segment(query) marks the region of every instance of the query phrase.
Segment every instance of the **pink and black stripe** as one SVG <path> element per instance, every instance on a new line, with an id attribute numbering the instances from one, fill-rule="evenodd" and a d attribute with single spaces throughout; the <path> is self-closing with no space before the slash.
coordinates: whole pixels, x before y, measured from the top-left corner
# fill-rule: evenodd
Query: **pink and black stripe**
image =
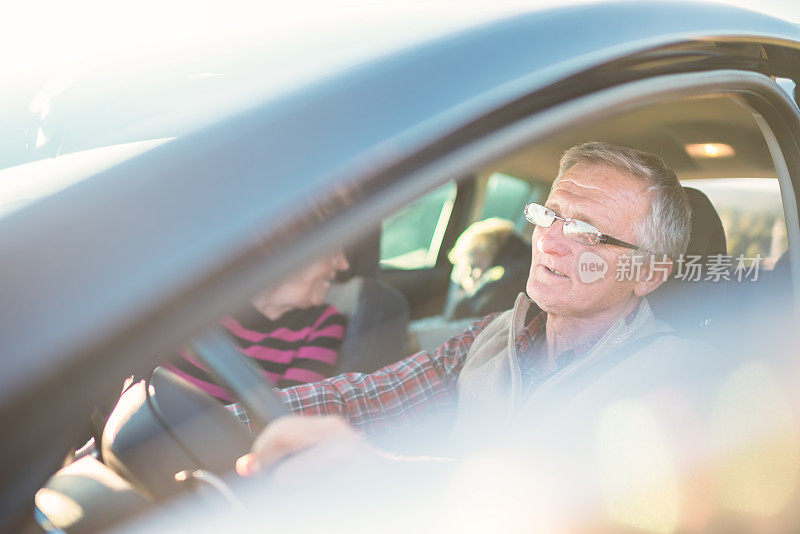
<path id="1" fill-rule="evenodd" d="M 268 381 L 280 388 L 316 381 L 332 375 L 337 361 L 345 329 L 345 318 L 332 306 L 324 305 L 312 308 L 291 310 L 274 321 L 267 318 L 250 305 L 239 317 L 226 317 L 220 322 L 232 335 L 242 353 L 256 365 Z M 227 402 L 234 400 L 226 389 L 218 385 L 206 369 L 188 353 L 179 350 L 179 357 L 169 367 L 178 374 L 212 396 Z"/>

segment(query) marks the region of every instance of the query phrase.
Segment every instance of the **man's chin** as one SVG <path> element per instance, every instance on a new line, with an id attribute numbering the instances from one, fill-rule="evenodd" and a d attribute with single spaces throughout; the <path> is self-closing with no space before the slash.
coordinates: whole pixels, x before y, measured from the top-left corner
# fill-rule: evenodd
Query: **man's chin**
<path id="1" fill-rule="evenodd" d="M 535 300 L 532 301 L 537 305 L 540 310 L 550 314 L 555 312 L 559 309 L 557 305 L 554 306 L 553 303 L 547 302 L 538 302 Z"/>
<path id="2" fill-rule="evenodd" d="M 545 295 L 543 291 L 538 291 L 536 287 L 527 286 L 526 289 L 526 294 L 538 307 L 544 311 L 549 313 L 551 308 L 553 304 L 552 300 Z"/>
<path id="3" fill-rule="evenodd" d="M 554 313 L 559 314 L 571 308 L 569 301 L 565 301 L 563 293 L 550 291 L 548 287 L 543 287 L 535 284 L 526 286 L 526 294 L 539 308 L 547 313 Z"/>

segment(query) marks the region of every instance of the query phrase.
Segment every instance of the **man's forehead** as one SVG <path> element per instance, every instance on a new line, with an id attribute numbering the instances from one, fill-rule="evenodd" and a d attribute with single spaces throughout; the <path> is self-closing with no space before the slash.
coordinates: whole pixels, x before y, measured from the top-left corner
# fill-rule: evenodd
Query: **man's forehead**
<path id="1" fill-rule="evenodd" d="M 604 189 L 609 188 L 639 192 L 646 187 L 645 181 L 640 177 L 624 170 L 604 164 L 581 163 L 573 166 L 564 172 L 560 181 L 556 184 L 556 188 L 562 182 L 572 182 L 588 188 L 597 188 Z"/>
<path id="2" fill-rule="evenodd" d="M 640 178 L 604 165 L 576 165 L 564 173 L 551 192 L 547 201 L 548 206 L 557 211 L 561 210 L 561 215 L 584 220 L 597 226 L 620 220 L 620 215 L 643 210 L 647 203 L 647 184 Z"/>

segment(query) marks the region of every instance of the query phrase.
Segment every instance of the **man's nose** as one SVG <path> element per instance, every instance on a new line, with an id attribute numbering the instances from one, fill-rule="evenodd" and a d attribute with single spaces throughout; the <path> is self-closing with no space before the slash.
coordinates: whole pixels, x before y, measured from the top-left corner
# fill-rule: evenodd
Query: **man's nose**
<path id="1" fill-rule="evenodd" d="M 346 271 L 349 267 L 349 263 L 342 249 L 339 249 L 334 255 L 333 259 L 334 261 L 334 266 L 337 271 Z"/>
<path id="2" fill-rule="evenodd" d="M 539 252 L 548 254 L 559 255 L 564 255 L 568 253 L 570 249 L 566 237 L 563 232 L 563 222 L 559 220 L 555 220 L 549 228 L 538 227 L 533 234 L 533 245 Z"/>

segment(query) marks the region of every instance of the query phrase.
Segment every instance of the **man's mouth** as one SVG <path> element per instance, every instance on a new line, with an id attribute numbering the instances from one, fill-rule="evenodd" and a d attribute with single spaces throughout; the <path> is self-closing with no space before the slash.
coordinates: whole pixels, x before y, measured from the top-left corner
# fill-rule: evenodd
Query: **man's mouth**
<path id="1" fill-rule="evenodd" d="M 552 269 L 546 266 L 544 266 L 547 271 L 555 275 L 563 277 L 568 278 L 568 275 L 559 271 L 555 269 Z"/>

